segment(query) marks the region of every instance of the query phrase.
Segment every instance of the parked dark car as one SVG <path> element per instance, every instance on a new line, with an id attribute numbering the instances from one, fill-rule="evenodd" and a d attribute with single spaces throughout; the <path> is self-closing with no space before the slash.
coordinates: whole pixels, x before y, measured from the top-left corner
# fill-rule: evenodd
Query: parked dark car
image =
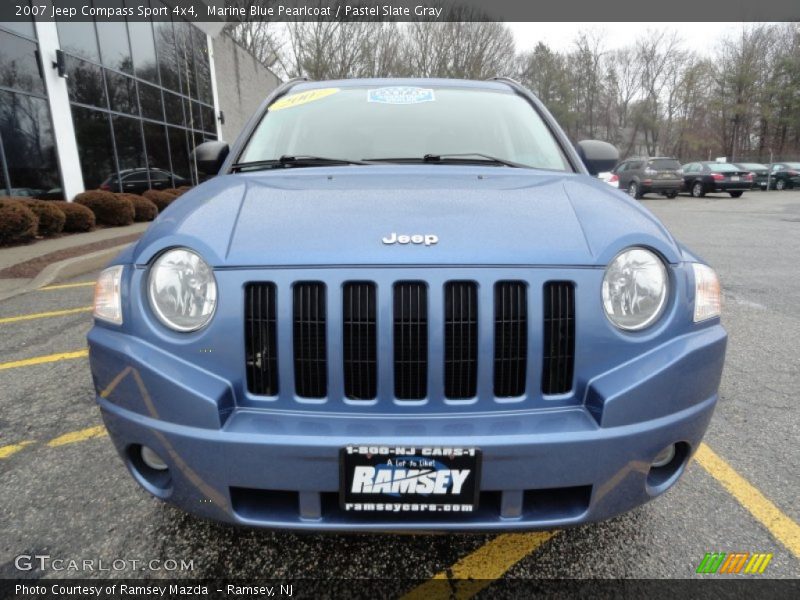
<path id="1" fill-rule="evenodd" d="M 666 157 L 657 157 L 653 158 L 641 157 L 635 157 L 624 160 L 611 172 L 619 178 L 618 188 L 628 193 L 631 197 L 639 199 L 646 193 L 658 193 L 670 198 L 675 198 L 681 189 L 683 181 L 681 175 L 681 165 L 677 159 Z"/>
<path id="2" fill-rule="evenodd" d="M 792 189 L 800 186 L 800 162 L 786 162 L 782 163 L 775 163 L 771 165 L 770 185 L 771 189 L 781 190 L 788 189 Z"/>
<path id="3" fill-rule="evenodd" d="M 719 192 L 728 192 L 732 198 L 741 197 L 744 192 L 751 189 L 753 184 L 753 176 L 750 171 L 740 168 L 734 164 L 709 161 L 689 163 L 683 166 L 683 176 L 685 188 L 691 195 L 697 198 L 704 196 L 708 193 Z"/>
<path id="4" fill-rule="evenodd" d="M 191 185 L 191 181 L 178 175 L 162 169 L 135 168 L 121 171 L 119 179 L 116 174 L 111 175 L 100 185 L 100 189 L 117 192 L 140 194 L 150 189 L 160 190 L 187 185 Z M 119 181 L 121 177 L 121 190 Z"/>
<path id="5" fill-rule="evenodd" d="M 735 166 L 743 170 L 750 171 L 753 175 L 753 187 L 765 190 L 767 189 L 769 172 L 770 168 L 766 165 L 759 163 L 734 163 Z"/>

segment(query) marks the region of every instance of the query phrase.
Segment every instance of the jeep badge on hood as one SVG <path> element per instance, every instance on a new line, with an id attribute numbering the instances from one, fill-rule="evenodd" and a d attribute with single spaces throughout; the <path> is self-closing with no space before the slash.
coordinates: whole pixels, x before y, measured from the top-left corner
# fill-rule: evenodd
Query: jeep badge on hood
<path id="1" fill-rule="evenodd" d="M 437 244 L 439 240 L 438 236 L 433 234 L 414 234 L 410 235 L 398 234 L 393 232 L 388 236 L 382 238 L 382 242 L 387 245 L 400 244 L 424 244 L 425 246 L 429 246 Z"/>

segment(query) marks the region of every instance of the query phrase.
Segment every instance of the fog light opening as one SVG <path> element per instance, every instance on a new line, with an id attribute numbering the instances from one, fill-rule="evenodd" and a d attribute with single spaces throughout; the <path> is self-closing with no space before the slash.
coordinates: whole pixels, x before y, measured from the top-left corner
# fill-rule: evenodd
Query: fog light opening
<path id="1" fill-rule="evenodd" d="M 128 464 L 132 473 L 139 484 L 152 494 L 161 498 L 167 498 L 172 492 L 172 481 L 171 472 L 168 465 L 155 450 L 143 445 L 132 445 L 127 449 Z"/>
<path id="2" fill-rule="evenodd" d="M 649 494 L 654 496 L 662 493 L 671 487 L 679 478 L 684 468 L 690 453 L 688 444 L 684 442 L 677 442 L 666 447 L 657 454 L 654 458 L 647 476 L 646 483 L 646 487 Z"/>
<path id="3" fill-rule="evenodd" d="M 653 461 L 651 466 L 654 468 L 658 468 L 663 467 L 667 465 L 671 462 L 675 455 L 675 444 L 670 444 L 655 457 Z"/>
<path id="4" fill-rule="evenodd" d="M 146 446 L 141 446 L 141 457 L 143 462 L 152 469 L 158 471 L 165 471 L 169 469 L 167 465 L 154 450 Z"/>

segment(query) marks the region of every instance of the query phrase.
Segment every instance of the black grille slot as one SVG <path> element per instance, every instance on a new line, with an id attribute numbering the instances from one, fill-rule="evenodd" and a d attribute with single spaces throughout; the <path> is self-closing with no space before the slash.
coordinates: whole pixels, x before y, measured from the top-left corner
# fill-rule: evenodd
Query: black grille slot
<path id="1" fill-rule="evenodd" d="M 360 282 L 345 283 L 343 297 L 343 342 L 344 382 L 345 396 L 350 399 L 361 400 L 375 399 L 377 392 L 377 373 L 376 316 L 376 289 L 374 283 Z"/>
<path id="2" fill-rule="evenodd" d="M 445 284 L 444 294 L 445 310 L 444 314 L 445 340 L 445 397 L 451 399 L 473 398 L 476 394 L 477 378 L 477 337 L 478 331 L 477 286 L 474 282 L 462 281 L 452 281 Z"/>
<path id="3" fill-rule="evenodd" d="M 399 282 L 394 285 L 394 377 L 395 397 L 402 400 L 424 399 L 427 395 L 428 329 L 427 290 L 425 282 Z"/>
<path id="4" fill-rule="evenodd" d="M 297 282 L 293 289 L 294 321 L 293 326 L 295 382 L 296 394 L 301 397 L 314 398 L 324 398 L 327 393 L 326 315 L 325 285 L 320 282 Z"/>
<path id="5" fill-rule="evenodd" d="M 574 364 L 575 332 L 575 314 L 574 285 L 570 282 L 547 282 L 544 288 L 544 348 L 542 382 L 542 394 L 560 394 L 569 392 L 572 388 Z"/>
<path id="6" fill-rule="evenodd" d="M 278 394 L 277 350 L 276 335 L 276 286 L 272 283 L 255 283 L 246 285 L 245 292 L 245 343 L 246 367 L 248 391 L 254 394 L 272 396 Z"/>
<path id="7" fill-rule="evenodd" d="M 523 395 L 525 391 L 527 359 L 527 291 L 525 282 L 513 281 L 496 282 L 494 293 L 495 323 L 494 380 L 494 396 L 499 397 L 513 397 Z"/>

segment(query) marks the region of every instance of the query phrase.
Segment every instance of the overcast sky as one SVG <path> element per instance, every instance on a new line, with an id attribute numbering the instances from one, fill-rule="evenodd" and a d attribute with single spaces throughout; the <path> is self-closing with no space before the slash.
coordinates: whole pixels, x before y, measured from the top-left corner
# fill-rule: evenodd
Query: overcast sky
<path id="1" fill-rule="evenodd" d="M 732 23 L 629 23 L 611 22 L 607 23 L 579 22 L 575 23 L 507 23 L 513 31 L 518 51 L 531 50 L 540 40 L 555 50 L 569 50 L 577 32 L 582 30 L 606 32 L 606 49 L 615 49 L 633 42 L 640 34 L 645 33 L 648 29 L 661 31 L 665 28 L 676 32 L 683 38 L 686 48 L 702 53 L 712 53 L 720 38 L 724 36 L 741 32 L 742 27 L 752 24 Z"/>

